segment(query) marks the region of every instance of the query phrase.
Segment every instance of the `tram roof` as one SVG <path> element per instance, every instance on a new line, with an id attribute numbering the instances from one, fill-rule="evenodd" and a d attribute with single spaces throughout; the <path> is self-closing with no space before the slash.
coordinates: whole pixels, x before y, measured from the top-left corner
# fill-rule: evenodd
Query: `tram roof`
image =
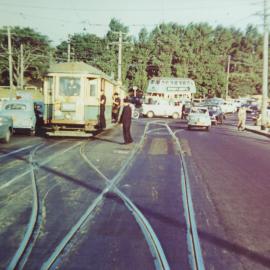
<path id="1" fill-rule="evenodd" d="M 65 62 L 67 63 L 62 63 L 52 64 L 49 68 L 48 73 L 67 73 L 86 74 L 91 74 L 99 76 L 102 76 L 110 80 L 112 80 L 107 74 L 96 68 L 83 62 Z"/>

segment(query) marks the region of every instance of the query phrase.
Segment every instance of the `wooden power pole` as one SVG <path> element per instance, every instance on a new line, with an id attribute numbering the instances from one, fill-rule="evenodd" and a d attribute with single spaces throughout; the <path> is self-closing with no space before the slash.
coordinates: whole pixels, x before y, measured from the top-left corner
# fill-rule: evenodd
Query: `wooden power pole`
<path id="1" fill-rule="evenodd" d="M 8 51 L 9 67 L 9 75 L 10 91 L 10 100 L 11 98 L 11 92 L 13 89 L 13 73 L 12 56 L 12 49 L 11 38 L 10 27 L 7 28 L 8 42 Z"/>
<path id="2" fill-rule="evenodd" d="M 263 60 L 263 89 L 262 93 L 261 116 L 261 129 L 264 130 L 267 128 L 267 113 L 268 95 L 268 51 L 269 35 L 268 30 L 269 32 L 268 21 L 268 8 L 267 4 L 268 0 L 264 0 L 264 41 Z"/>
<path id="3" fill-rule="evenodd" d="M 24 84 L 24 55 L 23 48 L 23 44 L 21 44 L 20 47 L 20 84 L 21 90 L 23 90 Z"/>

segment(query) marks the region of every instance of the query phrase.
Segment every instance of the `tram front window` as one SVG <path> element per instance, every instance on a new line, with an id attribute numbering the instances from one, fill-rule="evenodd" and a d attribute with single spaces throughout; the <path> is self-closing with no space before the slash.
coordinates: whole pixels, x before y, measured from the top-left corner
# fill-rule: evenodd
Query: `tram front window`
<path id="1" fill-rule="evenodd" d="M 60 78 L 60 89 L 59 94 L 62 96 L 79 96 L 80 94 L 81 85 L 80 84 L 80 79 L 78 78 Z"/>

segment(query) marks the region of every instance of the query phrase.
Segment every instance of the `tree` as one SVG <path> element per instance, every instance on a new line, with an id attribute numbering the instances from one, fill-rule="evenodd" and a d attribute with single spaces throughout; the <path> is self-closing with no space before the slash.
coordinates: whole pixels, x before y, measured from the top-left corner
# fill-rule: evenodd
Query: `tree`
<path id="1" fill-rule="evenodd" d="M 51 49 L 50 44 L 48 37 L 44 36 L 30 28 L 21 28 L 16 26 L 16 27 L 11 28 L 12 46 L 13 70 L 14 78 L 12 78 L 16 85 L 18 86 L 19 84 L 21 69 L 21 45 L 23 45 L 23 66 L 24 76 L 27 80 L 32 81 L 37 81 L 40 85 L 44 72 L 47 70 L 49 63 Z M 5 76 L 8 72 L 9 67 L 8 62 L 8 47 L 7 28 L 5 27 L 0 30 L 0 53 L 3 57 L 0 58 L 1 75 L 1 79 L 3 83 L 7 83 Z"/>

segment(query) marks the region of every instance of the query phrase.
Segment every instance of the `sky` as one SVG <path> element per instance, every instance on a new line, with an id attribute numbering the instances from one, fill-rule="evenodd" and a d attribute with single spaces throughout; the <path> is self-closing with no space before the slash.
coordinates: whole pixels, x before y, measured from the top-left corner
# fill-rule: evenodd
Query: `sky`
<path id="1" fill-rule="evenodd" d="M 110 0 L 23 0 L 0 0 L 0 27 L 7 26 L 13 26 L 30 27 L 42 34 L 47 35 L 54 45 L 68 39 L 68 34 L 81 33 L 90 33 L 102 37 L 106 34 L 109 29 L 109 23 L 112 18 L 116 18 L 123 24 L 129 27 L 129 33 L 136 37 L 143 27 L 150 31 L 157 25 L 163 22 L 167 23 L 172 22 L 182 25 L 193 23 L 207 22 L 212 26 L 222 25 L 226 27 L 235 27 L 244 30 L 248 24 L 256 25 L 262 31 L 263 17 L 257 13 L 262 13 L 263 9 L 263 0 L 185 0 Z"/>

